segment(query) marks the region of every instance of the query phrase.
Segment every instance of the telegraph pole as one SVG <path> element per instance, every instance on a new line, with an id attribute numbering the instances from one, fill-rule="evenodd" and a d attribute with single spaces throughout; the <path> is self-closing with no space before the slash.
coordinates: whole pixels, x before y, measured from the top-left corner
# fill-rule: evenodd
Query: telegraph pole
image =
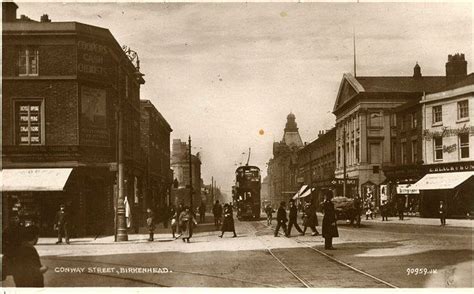
<path id="1" fill-rule="evenodd" d="M 214 185 L 213 175 L 211 178 L 211 195 L 212 203 L 213 205 L 215 201 L 214 194 L 213 183 Z"/>
<path id="2" fill-rule="evenodd" d="M 343 152 L 344 156 L 343 161 L 343 196 L 346 197 L 347 191 L 347 184 L 346 165 L 346 131 L 345 124 L 343 124 Z"/>
<path id="3" fill-rule="evenodd" d="M 191 138 L 190 134 L 188 139 L 189 149 L 189 174 L 190 182 L 189 180 L 190 186 L 190 210 L 193 214 L 194 213 L 193 206 L 193 194 L 192 175 L 192 163 L 191 144 Z"/>
<path id="4" fill-rule="evenodd" d="M 124 183 L 124 172 L 123 149 L 123 104 L 122 99 L 119 95 L 118 125 L 118 187 L 117 208 L 116 215 L 116 219 L 117 223 L 116 228 L 116 241 L 128 241 L 128 237 L 127 232 L 125 216 L 125 206 L 124 202 L 125 198 L 124 191 L 125 190 Z"/>

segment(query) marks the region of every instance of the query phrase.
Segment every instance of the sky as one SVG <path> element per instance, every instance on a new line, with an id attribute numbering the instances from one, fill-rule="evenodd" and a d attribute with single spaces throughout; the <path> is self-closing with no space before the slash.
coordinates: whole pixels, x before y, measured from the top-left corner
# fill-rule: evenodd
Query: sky
<path id="1" fill-rule="evenodd" d="M 320 130 L 329 129 L 336 123 L 332 110 L 343 74 L 354 69 L 353 30 L 356 38 L 357 76 L 412 76 L 415 63 L 419 63 L 423 75 L 445 75 L 445 65 L 448 54 L 464 53 L 468 62 L 468 73 L 472 72 L 473 54 L 473 11 L 471 3 L 216 3 L 32 3 L 18 2 L 18 17 L 22 13 L 37 21 L 44 12 L 54 21 L 76 21 L 109 29 L 120 45 L 127 45 L 138 53 L 146 82 L 141 89 L 141 99 L 150 99 L 173 128 L 172 138 L 186 140 L 191 134 L 193 152 L 200 152 L 202 161 L 202 178 L 206 184 L 214 177 L 221 189 L 230 194 L 236 165 L 246 162 L 249 147 L 251 151 L 250 164 L 259 166 L 266 175 L 266 164 L 271 157 L 273 141 L 281 141 L 287 114 L 294 112 L 303 142 L 313 142 Z"/>

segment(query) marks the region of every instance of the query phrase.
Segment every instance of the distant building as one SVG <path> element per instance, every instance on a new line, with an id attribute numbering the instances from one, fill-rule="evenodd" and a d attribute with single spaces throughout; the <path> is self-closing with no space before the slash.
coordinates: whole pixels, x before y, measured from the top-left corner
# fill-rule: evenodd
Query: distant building
<path id="1" fill-rule="evenodd" d="M 154 208 L 169 205 L 170 201 L 169 197 L 171 190 L 173 178 L 172 172 L 170 168 L 170 134 L 172 130 L 170 126 L 166 120 L 156 108 L 150 100 L 140 100 L 140 106 L 141 120 L 140 125 L 141 141 L 141 145 L 147 159 L 146 166 L 146 176 L 147 188 L 144 192 L 144 198 L 143 207 L 144 211 L 148 207 Z"/>
<path id="2" fill-rule="evenodd" d="M 297 160 L 297 152 L 304 146 L 298 131 L 295 115 L 291 112 L 287 117 L 287 122 L 284 131 L 282 141 L 273 143 L 273 158 L 269 161 L 268 172 L 270 191 L 270 198 L 273 206 L 277 207 L 279 202 L 283 201 L 287 201 L 299 190 L 299 185 L 296 180 L 298 163 Z"/>
<path id="3" fill-rule="evenodd" d="M 142 202 L 146 160 L 140 148 L 140 93 L 140 86 L 145 82 L 137 65 L 133 63 L 108 29 L 76 22 L 53 22 L 44 14 L 39 22 L 24 16 L 16 18 L 17 6 L 14 2 L 2 2 L 2 63 L 2 163 L 2 216 L 4 225 L 16 217 L 37 222 L 41 229 L 41 235 L 54 235 L 53 226 L 55 213 L 63 202 L 72 215 L 71 232 L 72 236 L 114 233 L 114 211 L 116 200 L 118 116 L 121 115 L 124 121 L 123 142 L 125 170 L 125 193 L 132 212 L 133 226 L 138 226 L 140 219 L 136 213 Z"/>
<path id="4" fill-rule="evenodd" d="M 185 142 L 183 142 L 179 139 L 173 139 L 171 162 L 171 167 L 173 171 L 173 187 L 171 196 L 173 205 L 177 205 L 182 202 L 186 205 L 190 205 L 190 187 L 189 152 L 189 145 Z M 192 176 L 193 198 L 193 206 L 198 207 L 202 201 L 201 196 L 201 162 L 199 154 L 198 152 L 196 155 L 192 155 Z"/>
<path id="5" fill-rule="evenodd" d="M 298 151 L 297 155 L 298 159 L 298 183 L 315 189 L 311 196 L 314 202 L 318 205 L 323 201 L 323 191 L 328 190 L 333 191 L 333 195 L 342 195 L 342 181 L 335 179 L 336 155 L 335 156 L 336 143 L 335 128 L 325 131 L 320 131 L 317 139 L 306 145 Z"/>

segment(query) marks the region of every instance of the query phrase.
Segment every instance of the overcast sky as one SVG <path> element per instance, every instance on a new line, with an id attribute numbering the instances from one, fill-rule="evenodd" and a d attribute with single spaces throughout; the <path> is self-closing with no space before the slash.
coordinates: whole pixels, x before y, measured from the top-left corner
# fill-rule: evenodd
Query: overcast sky
<path id="1" fill-rule="evenodd" d="M 187 140 L 189 133 L 202 155 L 202 176 L 205 183 L 209 183 L 212 175 L 223 190 L 229 192 L 233 182 L 235 164 L 247 160 L 242 153 L 252 148 L 251 164 L 258 166 L 266 172 L 266 163 L 272 156 L 272 141 L 281 141 L 287 115 L 291 111 L 295 114 L 302 140 L 309 142 L 316 138 L 319 130 L 333 127 L 335 120 L 332 110 L 343 73 L 353 71 L 353 57 L 352 34 L 355 26 L 357 54 L 357 72 L 358 76 L 399 75 L 411 76 L 416 61 L 420 64 L 423 75 L 444 75 L 447 55 L 459 52 L 465 53 L 468 61 L 468 72 L 472 71 L 473 44 L 472 4 L 352 3 L 238 3 L 231 4 L 137 3 L 65 3 L 19 3 L 18 15 L 25 14 L 37 21 L 44 12 L 54 21 L 76 21 L 108 28 L 120 44 L 125 44 L 138 52 L 146 82 L 141 91 L 141 98 L 151 100 L 173 128 L 172 138 Z"/>

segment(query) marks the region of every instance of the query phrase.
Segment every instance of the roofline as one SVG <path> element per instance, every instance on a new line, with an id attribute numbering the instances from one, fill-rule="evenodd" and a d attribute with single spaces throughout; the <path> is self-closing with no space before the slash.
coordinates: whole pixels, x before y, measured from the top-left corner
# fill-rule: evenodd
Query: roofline
<path id="1" fill-rule="evenodd" d="M 140 99 L 140 104 L 145 105 L 148 107 L 152 108 L 155 111 L 162 121 L 163 121 L 170 131 L 171 133 L 173 130 L 170 125 L 164 117 L 158 110 L 151 101 L 152 100 L 146 99 Z"/>
<path id="2" fill-rule="evenodd" d="M 440 100 L 452 98 L 458 96 L 464 95 L 470 93 L 474 93 L 474 85 L 467 85 L 462 87 L 438 92 L 425 95 L 420 102 L 421 103 L 428 103 Z"/>
<path id="3" fill-rule="evenodd" d="M 344 73 L 339 86 L 338 94 L 337 94 L 335 103 L 333 108 L 333 112 L 331 113 L 335 114 L 336 110 L 337 110 L 349 101 L 352 99 L 346 100 L 343 104 L 338 106 L 338 102 L 341 94 L 342 88 L 344 84 L 344 80 L 345 80 L 353 87 L 357 94 L 353 96 L 355 96 L 362 92 L 366 92 L 363 86 L 358 82 L 356 78 L 349 73 Z"/>

